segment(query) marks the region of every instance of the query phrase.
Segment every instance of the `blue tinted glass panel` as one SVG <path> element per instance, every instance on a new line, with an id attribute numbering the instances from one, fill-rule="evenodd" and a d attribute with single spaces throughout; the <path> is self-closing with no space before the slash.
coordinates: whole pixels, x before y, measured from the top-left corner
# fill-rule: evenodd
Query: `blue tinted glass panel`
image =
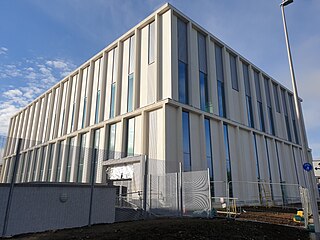
<path id="1" fill-rule="evenodd" d="M 187 171 L 191 171 L 191 159 L 190 142 L 190 138 L 189 119 L 189 113 L 187 112 L 182 112 L 182 121 L 183 139 L 183 162 L 183 167 L 185 172 Z"/>
<path id="2" fill-rule="evenodd" d="M 268 107 L 269 122 L 270 132 L 272 135 L 275 135 L 275 131 L 274 124 L 273 116 L 271 107 Z"/>
<path id="3" fill-rule="evenodd" d="M 98 90 L 97 95 L 96 102 L 95 117 L 95 123 L 98 123 L 99 121 L 99 113 L 100 99 L 100 90 Z"/>
<path id="4" fill-rule="evenodd" d="M 86 115 L 86 109 L 87 101 L 87 97 L 85 97 L 84 100 L 83 113 L 82 124 L 82 128 L 84 128 Z"/>
<path id="5" fill-rule="evenodd" d="M 278 92 L 277 85 L 273 83 L 273 88 L 274 98 L 276 110 L 279 114 L 280 112 L 280 105 Z"/>
<path id="6" fill-rule="evenodd" d="M 293 97 L 290 93 L 289 95 L 289 106 L 290 106 L 292 122 L 293 128 L 295 139 L 295 143 L 299 144 L 298 130 L 297 125 L 295 112 L 294 108 Z"/>
<path id="7" fill-rule="evenodd" d="M 111 88 L 111 95 L 110 110 L 110 118 L 113 118 L 114 116 L 114 109 L 115 101 L 115 97 L 116 83 L 112 83 Z"/>
<path id="8" fill-rule="evenodd" d="M 208 91 L 207 74 L 200 72 L 199 78 L 200 92 L 200 104 L 201 110 L 205 111 L 209 111 L 209 102 Z"/>
<path id="9" fill-rule="evenodd" d="M 242 64 L 243 68 L 243 73 L 244 81 L 245 89 L 245 93 L 247 96 L 251 96 L 250 83 L 249 76 L 249 72 L 248 65 L 247 65 L 244 63 Z"/>
<path id="10" fill-rule="evenodd" d="M 199 70 L 202 72 L 207 73 L 206 55 L 206 39 L 204 35 L 200 33 L 198 33 L 198 56 Z"/>
<path id="11" fill-rule="evenodd" d="M 179 65 L 178 80 L 179 99 L 179 102 L 186 104 L 188 104 L 188 79 L 187 64 L 181 61 L 179 61 Z"/>
<path id="12" fill-rule="evenodd" d="M 133 85 L 134 79 L 133 74 L 130 74 L 128 77 L 128 93 L 127 108 L 127 112 L 131 112 L 133 109 Z"/>
<path id="13" fill-rule="evenodd" d="M 254 152 L 256 161 L 256 175 L 259 182 L 260 179 L 260 175 L 259 162 L 259 158 L 257 146 L 256 136 L 254 132 L 253 135 Z"/>
<path id="14" fill-rule="evenodd" d="M 237 70 L 236 57 L 231 54 L 229 55 L 230 57 L 230 64 L 231 76 L 232 88 L 237 91 L 239 91 L 238 81 Z"/>
<path id="15" fill-rule="evenodd" d="M 228 132 L 228 128 L 227 124 L 225 124 L 223 125 L 224 135 L 224 140 L 225 150 L 226 162 L 227 180 L 229 188 L 229 196 L 232 197 L 233 197 L 232 183 L 230 183 L 232 180 L 231 162 L 230 156 L 229 143 Z"/>
<path id="16" fill-rule="evenodd" d="M 188 62 L 187 47 L 187 24 L 178 18 L 177 24 L 178 28 L 178 32 L 177 30 L 178 36 L 178 59 L 183 62 L 186 63 Z"/>
<path id="17" fill-rule="evenodd" d="M 257 101 L 258 105 L 258 113 L 259 117 L 260 129 L 261 131 L 265 132 L 265 127 L 264 118 L 263 107 L 261 102 Z"/>
<path id="18" fill-rule="evenodd" d="M 205 134 L 206 146 L 206 150 L 207 166 L 209 169 L 210 180 L 213 181 L 214 172 L 213 171 L 212 151 L 211 138 L 210 124 L 210 120 L 209 119 L 205 119 Z"/>
<path id="19" fill-rule="evenodd" d="M 225 104 L 225 100 L 224 87 L 224 83 L 220 81 L 217 81 L 218 89 L 218 99 L 219 115 L 221 117 L 226 117 Z"/>
<path id="20" fill-rule="evenodd" d="M 252 103 L 251 98 L 250 96 L 246 96 L 246 104 L 247 112 L 248 122 L 248 126 L 254 128 L 254 123 L 253 114 Z"/>
<path id="21" fill-rule="evenodd" d="M 223 64 L 222 52 L 222 48 L 220 46 L 216 45 L 215 46 L 215 52 L 216 68 L 216 76 L 218 81 L 224 82 Z"/>

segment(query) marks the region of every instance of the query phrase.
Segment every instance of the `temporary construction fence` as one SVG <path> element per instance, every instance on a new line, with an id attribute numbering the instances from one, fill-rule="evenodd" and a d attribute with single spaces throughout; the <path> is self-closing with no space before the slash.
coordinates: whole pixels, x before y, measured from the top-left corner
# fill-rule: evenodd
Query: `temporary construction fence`
<path id="1" fill-rule="evenodd" d="M 135 217 L 136 212 L 132 211 L 132 208 L 138 211 L 143 210 L 147 215 L 160 216 L 198 216 L 206 217 L 210 216 L 211 210 L 210 182 L 209 180 L 208 171 L 181 172 L 162 174 L 164 175 L 147 174 L 141 190 L 131 192 L 127 189 L 132 189 L 133 181 L 125 179 L 113 181 L 113 185 L 118 187 L 118 193 L 116 201 L 116 206 L 126 212 L 127 220 Z"/>
<path id="2" fill-rule="evenodd" d="M 235 216 L 241 212 L 241 208 L 252 207 L 265 207 L 265 210 L 272 207 L 291 208 L 303 208 L 306 220 L 310 213 L 310 199 L 308 189 L 305 188 L 297 184 L 281 183 L 272 183 L 264 181 L 232 181 L 228 182 L 222 181 L 211 181 L 211 188 L 216 190 L 215 192 L 221 193 L 216 195 L 212 192 L 212 207 L 217 209 L 229 216 Z"/>
<path id="3" fill-rule="evenodd" d="M 147 208 L 151 213 L 162 216 L 204 216 L 206 217 L 210 215 L 211 208 L 210 193 L 210 183 L 208 171 L 203 171 L 181 172 L 182 171 L 175 173 L 170 173 L 160 176 L 150 174 L 148 178 L 149 183 L 148 190 Z"/>

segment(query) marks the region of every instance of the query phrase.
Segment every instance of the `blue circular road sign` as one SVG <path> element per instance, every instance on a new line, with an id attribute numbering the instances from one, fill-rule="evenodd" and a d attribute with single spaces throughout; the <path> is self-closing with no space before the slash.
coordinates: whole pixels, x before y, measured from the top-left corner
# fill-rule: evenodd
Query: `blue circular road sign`
<path id="1" fill-rule="evenodd" d="M 303 167 L 304 170 L 309 172 L 310 171 L 313 169 L 312 165 L 309 163 L 305 163 L 304 162 Z"/>

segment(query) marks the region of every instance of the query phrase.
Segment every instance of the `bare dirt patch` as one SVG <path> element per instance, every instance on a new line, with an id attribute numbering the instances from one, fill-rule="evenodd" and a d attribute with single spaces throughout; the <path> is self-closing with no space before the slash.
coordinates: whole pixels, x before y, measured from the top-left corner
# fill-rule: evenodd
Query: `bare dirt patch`
<path id="1" fill-rule="evenodd" d="M 118 239 L 124 240 L 133 239 L 137 240 L 158 239 L 164 239 L 168 240 L 179 239 L 262 239 L 309 239 L 309 233 L 304 229 L 297 227 L 291 227 L 257 222 L 243 221 L 221 218 L 211 219 L 189 218 L 164 218 L 162 219 L 155 219 L 140 221 L 116 223 L 112 224 L 98 225 L 87 227 L 47 232 L 14 237 L 13 239 L 40 240 L 54 239 L 52 240 L 73 239 L 79 240 L 82 239 Z"/>

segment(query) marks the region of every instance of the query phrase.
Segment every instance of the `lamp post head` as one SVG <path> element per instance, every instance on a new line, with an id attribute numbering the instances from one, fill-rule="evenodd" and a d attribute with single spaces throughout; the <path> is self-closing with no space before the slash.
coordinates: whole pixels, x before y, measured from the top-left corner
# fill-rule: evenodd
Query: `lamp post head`
<path id="1" fill-rule="evenodd" d="M 292 3 L 294 1 L 292 0 L 283 0 L 281 4 L 279 5 L 282 6 L 286 6 Z"/>

